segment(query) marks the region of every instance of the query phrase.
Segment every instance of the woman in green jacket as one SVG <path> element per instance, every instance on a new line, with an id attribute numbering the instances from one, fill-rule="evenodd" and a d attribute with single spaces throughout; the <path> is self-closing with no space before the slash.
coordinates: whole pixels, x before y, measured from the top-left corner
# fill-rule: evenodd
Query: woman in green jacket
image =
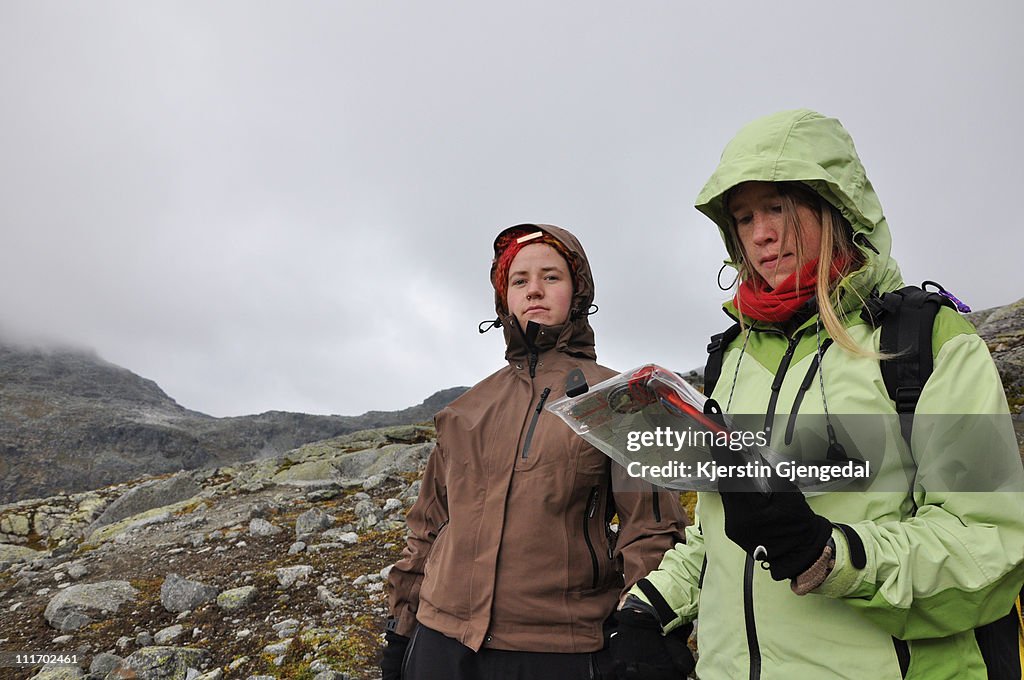
<path id="1" fill-rule="evenodd" d="M 869 302 L 904 285 L 890 250 L 890 233 L 880 205 L 849 136 L 838 121 L 807 110 L 776 113 L 745 126 L 726 148 L 719 166 L 697 198 L 697 208 L 717 224 L 738 277 L 737 294 L 724 308 L 742 326 L 724 352 L 720 379 L 711 395 L 728 415 L 757 414 L 776 452 L 798 460 L 855 458 L 871 465 L 871 481 L 821 493 L 747 493 L 735 479 L 729 488 L 699 494 L 695 520 L 685 541 L 667 552 L 659 568 L 633 588 L 623 607 L 630 617 L 658 621 L 664 634 L 697 619 L 699 658 L 696 673 L 703 680 L 750 678 L 986 678 L 987 670 L 974 630 L 1007 615 L 1024 578 L 1024 477 L 1000 379 L 983 340 L 953 309 L 941 308 L 932 331 L 933 371 L 919 397 L 909 447 L 904 439 L 880 370 L 879 331 L 862 312 Z"/>

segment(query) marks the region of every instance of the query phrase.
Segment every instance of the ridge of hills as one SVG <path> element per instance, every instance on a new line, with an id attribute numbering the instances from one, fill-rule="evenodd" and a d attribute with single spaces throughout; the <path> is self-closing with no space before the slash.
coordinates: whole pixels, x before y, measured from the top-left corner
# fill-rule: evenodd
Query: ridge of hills
<path id="1" fill-rule="evenodd" d="M 147 475 L 221 466 L 257 458 L 277 456 L 306 443 L 366 429 L 426 421 L 467 388 L 455 387 L 439 391 L 417 405 L 397 411 L 370 411 L 358 416 L 322 415 L 274 411 L 253 415 L 218 418 L 182 407 L 154 382 L 85 351 L 66 349 L 27 349 L 0 342 L 0 503 L 55 494 L 80 492 Z"/>

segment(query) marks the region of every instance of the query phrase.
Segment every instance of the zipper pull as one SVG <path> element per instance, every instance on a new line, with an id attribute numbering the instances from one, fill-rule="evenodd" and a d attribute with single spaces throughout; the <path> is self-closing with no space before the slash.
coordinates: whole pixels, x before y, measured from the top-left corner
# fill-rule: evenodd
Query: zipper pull
<path id="1" fill-rule="evenodd" d="M 540 399 L 536 407 L 535 412 L 536 414 L 540 414 L 547 399 L 551 391 L 550 387 L 547 387 L 542 391 Z"/>
<path id="2" fill-rule="evenodd" d="M 588 518 L 592 519 L 596 512 L 598 504 L 599 496 L 599 490 L 595 488 L 591 493 L 589 504 L 588 513 Z"/>

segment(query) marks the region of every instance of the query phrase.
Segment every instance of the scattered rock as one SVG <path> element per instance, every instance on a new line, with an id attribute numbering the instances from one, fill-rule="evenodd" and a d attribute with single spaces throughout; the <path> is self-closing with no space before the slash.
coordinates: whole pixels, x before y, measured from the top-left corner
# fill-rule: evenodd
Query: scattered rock
<path id="1" fill-rule="evenodd" d="M 292 637 L 298 630 L 300 623 L 297 619 L 290 618 L 273 625 L 272 628 L 280 638 Z"/>
<path id="2" fill-rule="evenodd" d="M 32 677 L 31 680 L 77 680 L 84 677 L 83 671 L 79 666 L 73 665 L 48 665 L 43 667 L 41 671 Z"/>
<path id="3" fill-rule="evenodd" d="M 323 531 L 329 528 L 334 522 L 334 517 L 317 508 L 313 508 L 297 516 L 295 530 L 297 540 L 303 540 L 315 534 Z"/>
<path id="4" fill-rule="evenodd" d="M 78 563 L 72 563 L 67 568 L 67 573 L 70 578 L 77 580 L 83 578 L 89 574 L 89 570 L 84 564 Z"/>
<path id="5" fill-rule="evenodd" d="M 106 678 L 107 674 L 120 664 L 123 658 L 114 654 L 105 652 L 102 652 L 95 655 L 89 667 L 89 672 L 90 676 L 98 678 Z"/>
<path id="6" fill-rule="evenodd" d="M 354 511 L 358 521 L 357 525 L 359 529 L 364 530 L 374 526 L 380 522 L 384 515 L 380 508 L 371 500 L 363 500 L 357 504 Z"/>
<path id="7" fill-rule="evenodd" d="M 345 606 L 345 601 L 343 598 L 337 597 L 327 588 L 321 585 L 317 589 L 317 599 L 322 602 L 331 609 L 341 609 Z"/>
<path id="8" fill-rule="evenodd" d="M 144 678 L 178 680 L 186 680 L 191 670 L 193 679 L 209 658 L 209 654 L 205 649 L 163 646 L 149 646 L 134 652 L 117 666 L 111 673 L 119 673 L 121 678 Z"/>
<path id="9" fill-rule="evenodd" d="M 175 624 L 159 631 L 153 636 L 155 644 L 163 646 L 168 645 L 178 640 L 183 633 L 183 626 L 180 624 Z"/>
<path id="10" fill-rule="evenodd" d="M 264 537 L 275 535 L 281 532 L 281 528 L 264 519 L 258 518 L 254 518 L 250 521 L 249 528 L 249 534 L 253 536 Z"/>
<path id="11" fill-rule="evenodd" d="M 258 589 L 254 586 L 244 586 L 225 591 L 219 594 L 216 599 L 216 603 L 219 608 L 226 613 L 232 613 L 240 611 L 252 603 L 256 598 L 258 594 Z"/>
<path id="12" fill-rule="evenodd" d="M 199 675 L 190 680 L 220 680 L 223 676 L 223 669 L 217 668 L 209 672 Z"/>
<path id="13" fill-rule="evenodd" d="M 363 482 L 362 487 L 365 490 L 370 490 L 378 488 L 387 480 L 387 474 L 376 474 L 370 476 Z"/>
<path id="14" fill-rule="evenodd" d="M 306 582 L 313 571 L 313 567 L 308 565 L 296 565 L 296 566 L 277 568 L 275 572 L 278 582 L 283 589 L 288 589 L 297 583 L 301 585 Z"/>
<path id="15" fill-rule="evenodd" d="M 330 529 L 324 532 L 321 536 L 325 541 L 331 541 L 341 543 L 347 545 L 352 545 L 359 542 L 359 536 L 356 532 L 350 531 L 345 531 L 341 529 Z"/>
<path id="16" fill-rule="evenodd" d="M 325 670 L 316 674 L 313 678 L 313 680 L 348 680 L 348 675 L 346 674 L 331 670 Z"/>
<path id="17" fill-rule="evenodd" d="M 263 647 L 263 652 L 270 655 L 275 656 L 286 654 L 292 643 L 292 638 L 287 638 L 276 643 L 269 644 Z"/>
<path id="18" fill-rule="evenodd" d="M 175 573 L 171 573 L 165 579 L 161 587 L 160 594 L 161 603 L 168 612 L 181 612 L 195 609 L 196 607 L 217 597 L 218 593 L 218 588 L 203 583 L 182 578 Z"/>

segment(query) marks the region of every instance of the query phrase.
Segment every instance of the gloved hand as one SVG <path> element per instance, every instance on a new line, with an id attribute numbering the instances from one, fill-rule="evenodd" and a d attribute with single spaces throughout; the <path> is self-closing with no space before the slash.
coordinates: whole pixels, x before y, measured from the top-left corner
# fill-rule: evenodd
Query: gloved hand
<path id="1" fill-rule="evenodd" d="M 791 489 L 779 489 L 768 495 L 754 491 L 719 491 L 725 511 L 725 532 L 728 537 L 750 555 L 768 565 L 772 578 L 778 581 L 794 578 L 809 568 L 822 554 L 832 532 L 832 523 L 812 511 L 801 492 L 794 485 Z"/>
<path id="2" fill-rule="evenodd" d="M 382 673 L 382 680 L 401 680 L 404 657 L 409 643 L 409 638 L 388 629 L 385 634 L 386 645 L 383 650 L 380 665 Z"/>
<path id="3" fill-rule="evenodd" d="M 687 625 L 679 628 L 666 635 L 662 635 L 660 624 L 653 614 L 627 607 L 617 613 L 618 627 L 610 642 L 610 650 L 615 663 L 616 676 L 618 680 L 679 680 L 686 677 L 695 667 L 695 661 L 686 643 L 693 626 Z"/>

